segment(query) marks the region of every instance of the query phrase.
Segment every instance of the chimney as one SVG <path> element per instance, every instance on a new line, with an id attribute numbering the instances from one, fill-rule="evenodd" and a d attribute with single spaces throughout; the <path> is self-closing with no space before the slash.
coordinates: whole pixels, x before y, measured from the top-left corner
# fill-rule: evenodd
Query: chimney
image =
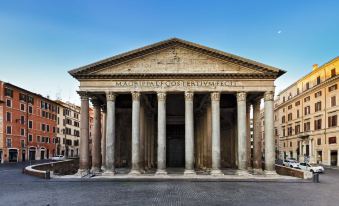
<path id="1" fill-rule="evenodd" d="M 313 71 L 317 69 L 318 68 L 318 64 L 314 64 L 313 67 Z"/>

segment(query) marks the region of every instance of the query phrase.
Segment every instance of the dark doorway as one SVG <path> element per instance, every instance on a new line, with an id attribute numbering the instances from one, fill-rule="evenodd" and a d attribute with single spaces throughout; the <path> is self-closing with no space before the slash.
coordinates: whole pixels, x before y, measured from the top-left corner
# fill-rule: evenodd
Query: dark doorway
<path id="1" fill-rule="evenodd" d="M 26 160 L 26 153 L 24 149 L 22 152 L 22 162 L 25 162 Z"/>
<path id="2" fill-rule="evenodd" d="M 30 149 L 29 152 L 29 160 L 35 160 L 36 154 L 35 147 L 34 149 Z"/>
<path id="3" fill-rule="evenodd" d="M 49 159 L 49 149 L 47 149 L 46 156 L 47 159 Z"/>
<path id="4" fill-rule="evenodd" d="M 41 150 L 41 154 L 40 158 L 41 160 L 45 159 L 45 151 L 43 150 Z"/>
<path id="5" fill-rule="evenodd" d="M 166 152 L 167 162 L 167 167 L 185 167 L 185 126 L 183 125 L 167 125 L 167 148 Z"/>
<path id="6" fill-rule="evenodd" d="M 18 151 L 15 149 L 9 149 L 9 162 L 17 162 L 18 155 Z"/>
<path id="7" fill-rule="evenodd" d="M 331 151 L 331 166 L 337 166 L 338 161 L 337 157 L 338 159 L 338 152 L 336 151 Z"/>

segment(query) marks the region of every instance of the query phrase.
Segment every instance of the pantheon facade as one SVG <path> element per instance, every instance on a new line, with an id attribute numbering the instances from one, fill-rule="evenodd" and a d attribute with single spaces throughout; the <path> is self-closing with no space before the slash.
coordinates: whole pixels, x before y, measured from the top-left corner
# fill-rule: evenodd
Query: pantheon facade
<path id="1" fill-rule="evenodd" d="M 114 175 L 118 167 L 130 168 L 129 175 L 139 175 L 149 171 L 154 171 L 154 175 L 166 175 L 170 168 L 184 168 L 184 175 L 195 175 L 197 170 L 206 170 L 212 175 L 223 175 L 223 170 L 227 168 L 237 169 L 238 174 L 247 174 L 250 170 L 256 173 L 275 174 L 275 146 L 273 130 L 273 115 L 274 81 L 285 71 L 251 60 L 176 38 L 166 40 L 114 56 L 68 72 L 80 82 L 79 93 L 81 100 L 80 166 L 78 174 L 99 173 Z M 264 136 L 264 149 L 261 145 L 260 104 L 264 98 Z M 91 101 L 94 111 L 94 122 L 92 130 L 89 129 L 89 101 Z M 253 115 L 253 148 L 251 150 L 250 119 Z M 91 131 L 92 140 L 88 139 Z"/>

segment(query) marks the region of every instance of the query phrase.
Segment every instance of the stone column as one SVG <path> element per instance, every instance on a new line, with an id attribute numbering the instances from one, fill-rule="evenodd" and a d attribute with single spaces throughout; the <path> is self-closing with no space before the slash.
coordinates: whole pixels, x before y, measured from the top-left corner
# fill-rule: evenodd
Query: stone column
<path id="1" fill-rule="evenodd" d="M 253 103 L 253 140 L 254 144 L 253 159 L 253 163 L 254 173 L 259 174 L 263 173 L 262 172 L 262 151 L 261 144 L 262 146 L 261 137 L 261 132 L 260 109 L 260 103 L 261 99 L 257 98 Z"/>
<path id="2" fill-rule="evenodd" d="M 163 175 L 167 174 L 166 169 L 166 93 L 162 92 L 157 93 L 158 99 L 158 136 L 157 163 L 157 170 L 156 174 L 159 175 Z"/>
<path id="3" fill-rule="evenodd" d="M 102 133 L 101 142 L 101 148 L 102 156 L 101 154 L 102 164 L 102 170 L 105 171 L 106 161 L 106 122 L 107 118 L 106 111 L 107 113 L 106 105 L 103 105 L 102 110 L 102 130 L 101 135 Z"/>
<path id="4" fill-rule="evenodd" d="M 212 93 L 211 94 L 211 100 L 212 120 L 212 168 L 211 175 L 223 175 L 223 174 L 220 169 L 220 93 L 218 92 L 214 92 Z"/>
<path id="5" fill-rule="evenodd" d="M 265 123 L 264 127 L 265 135 L 265 173 L 268 174 L 276 174 L 275 169 L 275 151 L 274 130 L 274 124 L 273 126 L 274 120 L 273 107 L 274 93 L 273 91 L 272 91 L 265 92 L 264 97 L 265 104 L 264 107 L 264 119 Z"/>
<path id="6" fill-rule="evenodd" d="M 187 175 L 191 175 L 195 174 L 194 167 L 194 129 L 193 108 L 193 99 L 194 95 L 193 92 L 187 92 L 189 91 L 185 92 L 185 170 L 184 174 Z"/>
<path id="7" fill-rule="evenodd" d="M 81 111 L 80 132 L 80 147 L 79 168 L 78 173 L 80 176 L 87 175 L 89 171 L 89 120 L 89 101 L 88 94 L 85 92 L 77 92 L 80 96 L 81 100 Z"/>
<path id="8" fill-rule="evenodd" d="M 140 150 L 139 146 L 140 142 L 140 93 L 138 92 L 132 92 L 132 145 L 132 166 L 131 170 L 129 174 L 133 175 L 137 175 L 140 174 Z"/>
<path id="9" fill-rule="evenodd" d="M 238 170 L 239 168 L 238 174 L 240 175 L 247 174 L 247 145 L 246 138 L 247 134 L 246 117 L 246 93 L 244 92 L 240 92 L 238 93 L 237 94 L 237 114 L 238 142 Z"/>
<path id="10" fill-rule="evenodd" d="M 248 170 L 250 170 L 252 169 L 251 152 L 251 129 L 250 124 L 251 126 L 250 117 L 251 105 L 248 101 L 246 104 L 246 121 L 247 133 L 246 137 L 247 147 L 246 152 L 247 150 L 247 166 Z"/>
<path id="11" fill-rule="evenodd" d="M 115 157 L 115 105 L 116 95 L 112 92 L 107 92 L 106 95 L 107 107 L 106 134 L 106 149 L 105 164 L 106 162 L 105 169 L 105 174 L 112 175 L 114 175 L 115 171 L 115 165 L 114 167 Z"/>
<path id="12" fill-rule="evenodd" d="M 92 142 L 92 165 L 91 172 L 95 174 L 101 171 L 101 106 L 100 101 L 96 98 L 98 97 L 92 97 L 92 101 L 94 113 L 93 123 Z"/>

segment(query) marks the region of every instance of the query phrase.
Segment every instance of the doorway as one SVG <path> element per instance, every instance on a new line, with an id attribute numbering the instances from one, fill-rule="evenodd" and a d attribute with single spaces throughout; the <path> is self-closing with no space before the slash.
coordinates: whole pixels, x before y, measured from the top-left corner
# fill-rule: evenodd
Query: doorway
<path id="1" fill-rule="evenodd" d="M 25 162 L 26 160 L 26 151 L 24 149 L 22 152 L 22 162 Z"/>
<path id="2" fill-rule="evenodd" d="M 45 159 L 45 150 L 41 150 L 41 154 L 40 159 L 43 160 Z"/>
<path id="3" fill-rule="evenodd" d="M 9 149 L 9 162 L 17 162 L 18 158 L 18 153 L 17 149 Z"/>
<path id="4" fill-rule="evenodd" d="M 338 151 L 331 151 L 331 161 L 330 159 L 331 166 L 337 166 L 338 162 Z"/>
<path id="5" fill-rule="evenodd" d="M 29 151 L 29 159 L 30 161 L 35 160 L 36 154 L 36 149 L 34 148 L 30 148 Z"/>
<path id="6" fill-rule="evenodd" d="M 166 153 L 167 161 L 166 159 L 167 165 L 167 167 L 185 167 L 185 126 L 183 125 L 167 125 L 167 148 Z"/>

